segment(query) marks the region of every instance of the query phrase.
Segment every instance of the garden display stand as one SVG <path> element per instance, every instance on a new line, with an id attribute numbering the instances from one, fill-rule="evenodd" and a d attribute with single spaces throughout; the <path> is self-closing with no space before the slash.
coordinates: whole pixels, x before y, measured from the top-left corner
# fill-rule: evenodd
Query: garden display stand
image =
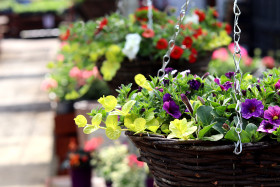
<path id="1" fill-rule="evenodd" d="M 161 187 L 192 186 L 199 186 L 203 187 L 210 186 L 280 186 L 280 145 L 278 142 L 264 141 L 256 143 L 249 143 L 241 144 L 242 121 L 240 97 L 242 97 L 240 89 L 241 78 L 236 75 L 241 74 L 239 67 L 239 63 L 241 58 L 239 42 L 241 31 L 238 25 L 238 18 L 241 13 L 237 5 L 237 0 L 234 0 L 234 6 L 235 21 L 234 24 L 234 35 L 235 51 L 233 55 L 236 68 L 234 80 L 234 98 L 236 102 L 237 121 L 236 130 L 239 140 L 234 144 L 228 141 L 218 141 L 214 142 L 210 141 L 193 140 L 183 141 L 176 139 L 168 139 L 164 136 L 145 134 L 137 134 L 127 131 L 126 134 L 132 141 L 140 151 L 140 155 L 139 160 L 147 163 L 151 172 L 154 176 L 156 186 Z M 164 70 L 170 60 L 170 52 L 171 52 L 180 29 L 180 24 L 185 14 L 189 0 L 182 6 L 180 18 L 175 28 L 176 32 L 169 43 L 169 49 L 163 59 L 163 66 L 158 72 L 158 77 L 162 78 L 165 74 Z"/>

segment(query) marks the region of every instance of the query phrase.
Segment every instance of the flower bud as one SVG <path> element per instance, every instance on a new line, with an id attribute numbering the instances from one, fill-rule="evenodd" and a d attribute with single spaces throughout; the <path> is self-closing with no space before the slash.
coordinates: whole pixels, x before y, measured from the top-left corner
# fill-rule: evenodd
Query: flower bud
<path id="1" fill-rule="evenodd" d="M 193 114 L 193 109 L 191 104 L 189 100 L 186 96 L 185 94 L 181 94 L 181 98 L 183 102 L 186 106 L 189 111 L 189 112 Z"/>
<path id="2" fill-rule="evenodd" d="M 260 90 L 260 85 L 258 83 L 256 86 L 259 92 L 262 92 L 261 88 Z"/>
<path id="3" fill-rule="evenodd" d="M 243 96 L 246 96 L 246 92 L 248 91 L 245 90 L 240 91 L 242 92 Z"/>
<path id="4" fill-rule="evenodd" d="M 224 130 L 229 131 L 230 130 L 230 126 L 226 123 L 225 122 L 222 126 L 222 127 Z"/>
<path id="5" fill-rule="evenodd" d="M 197 98 L 203 105 L 205 105 L 205 101 L 203 99 L 203 97 L 202 99 L 199 95 Z"/>

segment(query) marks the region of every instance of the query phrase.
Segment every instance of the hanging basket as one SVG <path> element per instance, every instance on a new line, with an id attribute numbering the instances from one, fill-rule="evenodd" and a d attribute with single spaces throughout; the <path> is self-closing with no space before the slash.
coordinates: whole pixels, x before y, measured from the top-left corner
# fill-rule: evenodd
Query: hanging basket
<path id="1" fill-rule="evenodd" d="M 147 163 L 158 187 L 194 186 L 208 187 L 211 186 L 280 186 L 280 143 L 276 142 L 263 142 L 243 144 L 243 152 L 239 155 L 233 154 L 234 146 L 232 142 L 220 141 L 216 142 L 191 140 L 193 141 L 182 141 L 171 139 L 167 139 L 162 136 L 139 134 L 134 135 L 134 132 L 126 132 L 126 134 L 134 143 L 140 151 L 140 155 L 139 160 L 143 161 Z"/>

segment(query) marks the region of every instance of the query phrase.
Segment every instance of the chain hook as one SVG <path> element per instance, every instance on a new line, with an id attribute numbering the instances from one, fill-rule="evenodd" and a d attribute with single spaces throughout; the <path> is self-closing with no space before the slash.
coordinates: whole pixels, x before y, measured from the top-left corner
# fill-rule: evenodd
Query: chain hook
<path id="1" fill-rule="evenodd" d="M 233 28 L 234 34 L 234 38 L 233 36 L 234 41 L 234 45 L 233 60 L 235 65 L 234 86 L 234 97 L 236 101 L 236 106 L 235 110 L 237 113 L 237 122 L 235 130 L 238 136 L 238 140 L 235 144 L 235 148 L 233 152 L 237 155 L 238 155 L 242 152 L 242 148 L 241 135 L 243 123 L 242 124 L 241 104 L 242 97 L 241 88 L 240 83 L 241 85 L 242 77 L 242 73 L 239 66 L 242 56 L 240 47 L 239 43 L 241 32 L 241 30 L 238 24 L 238 20 L 240 15 L 241 15 L 241 11 L 237 4 L 237 0 L 234 1 L 233 11 L 235 16 L 234 25 L 234 30 Z"/>
<path id="2" fill-rule="evenodd" d="M 190 0 L 186 0 L 186 1 L 182 6 L 180 12 L 180 16 L 174 28 L 175 32 L 173 36 L 171 38 L 168 45 L 168 49 L 166 53 L 163 57 L 163 61 L 162 68 L 158 70 L 157 76 L 161 79 L 165 76 L 165 69 L 168 64 L 170 60 L 170 55 L 175 45 L 175 43 L 176 39 L 180 32 L 181 25 L 185 16 Z"/>

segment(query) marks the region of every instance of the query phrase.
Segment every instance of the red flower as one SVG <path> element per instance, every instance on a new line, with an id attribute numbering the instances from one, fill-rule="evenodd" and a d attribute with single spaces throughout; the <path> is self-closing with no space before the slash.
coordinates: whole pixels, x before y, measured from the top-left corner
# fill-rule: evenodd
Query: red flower
<path id="1" fill-rule="evenodd" d="M 69 40 L 68 39 L 70 35 L 70 31 L 71 30 L 67 29 L 66 33 L 60 35 L 60 39 L 63 41 Z"/>
<path id="2" fill-rule="evenodd" d="M 147 29 L 148 28 L 146 24 L 142 24 L 144 25 L 141 25 L 142 30 L 143 29 Z"/>
<path id="3" fill-rule="evenodd" d="M 103 18 L 103 19 L 100 23 L 98 27 L 98 29 L 95 34 L 98 34 L 102 29 L 103 31 L 103 29 L 108 23 L 108 22 L 107 18 Z"/>
<path id="4" fill-rule="evenodd" d="M 181 47 L 175 45 L 170 55 L 171 57 L 171 58 L 175 59 L 179 59 L 182 55 L 184 51 L 183 50 Z"/>
<path id="5" fill-rule="evenodd" d="M 142 168 L 144 165 L 144 163 L 140 161 L 137 160 L 137 156 L 133 154 L 131 154 L 131 156 L 130 154 L 128 158 L 129 160 L 129 166 L 132 167 L 134 166 L 132 165 L 135 165 L 139 167 L 140 168 Z"/>
<path id="6" fill-rule="evenodd" d="M 225 25 L 225 29 L 228 34 L 231 34 L 232 30 L 231 24 L 230 26 L 228 23 Z"/>
<path id="7" fill-rule="evenodd" d="M 202 28 L 200 28 L 196 30 L 193 36 L 195 37 L 193 38 L 197 38 L 196 39 L 203 34 Z"/>
<path id="8" fill-rule="evenodd" d="M 197 58 L 197 54 L 198 54 L 197 50 L 194 48 L 192 48 L 191 51 L 191 55 L 189 57 L 189 63 L 193 63 L 196 62 Z"/>
<path id="9" fill-rule="evenodd" d="M 220 14 L 216 11 L 218 10 L 214 10 L 213 13 L 213 15 L 216 19 L 219 15 Z"/>
<path id="10" fill-rule="evenodd" d="M 219 28 L 223 27 L 222 26 L 222 23 L 220 22 L 216 22 L 215 25 Z"/>
<path id="11" fill-rule="evenodd" d="M 170 19 L 169 18 L 168 23 L 173 24 L 174 24 L 176 23 L 172 20 Z"/>
<path id="12" fill-rule="evenodd" d="M 145 29 L 143 33 L 142 32 L 142 36 L 146 38 L 150 38 L 154 37 L 155 34 L 153 30 L 151 29 Z"/>
<path id="13" fill-rule="evenodd" d="M 182 43 L 186 48 L 190 49 L 193 43 L 193 39 L 192 41 L 191 37 L 187 36 L 189 37 L 185 37 Z"/>
<path id="14" fill-rule="evenodd" d="M 199 22 L 203 22 L 205 20 L 206 16 L 204 12 L 199 10 L 195 10 L 195 15 L 196 13 L 199 17 Z"/>
<path id="15" fill-rule="evenodd" d="M 168 43 L 166 39 L 162 38 L 160 39 L 159 39 L 157 43 L 156 48 L 160 50 L 165 49 L 168 47 Z"/>

